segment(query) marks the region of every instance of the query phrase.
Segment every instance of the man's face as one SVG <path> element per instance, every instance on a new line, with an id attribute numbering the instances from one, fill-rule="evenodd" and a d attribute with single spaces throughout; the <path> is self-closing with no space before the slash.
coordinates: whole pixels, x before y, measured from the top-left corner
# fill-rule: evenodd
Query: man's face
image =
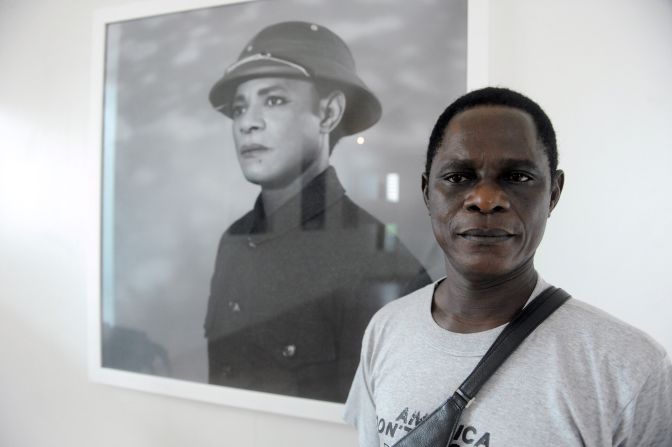
<path id="1" fill-rule="evenodd" d="M 328 148 L 323 148 L 320 133 L 320 119 L 317 112 L 318 96 L 313 84 L 308 81 L 279 78 L 257 78 L 241 83 L 237 88 L 232 105 L 233 132 L 238 158 L 244 175 L 248 181 L 262 186 L 273 187 L 284 186 L 293 180 L 320 158 Z"/>
<path id="2" fill-rule="evenodd" d="M 513 108 L 497 106 L 480 106 L 460 113 L 451 120 L 445 132 L 443 141 L 436 154 L 428 178 L 423 177 L 423 191 L 436 238 L 444 253 L 446 262 L 465 277 L 475 279 L 491 279 L 503 278 L 531 265 L 535 251 L 543 236 L 546 220 L 559 198 L 564 178 L 561 171 L 551 186 L 551 176 L 547 156 L 540 142 L 532 119 L 527 113 Z"/>

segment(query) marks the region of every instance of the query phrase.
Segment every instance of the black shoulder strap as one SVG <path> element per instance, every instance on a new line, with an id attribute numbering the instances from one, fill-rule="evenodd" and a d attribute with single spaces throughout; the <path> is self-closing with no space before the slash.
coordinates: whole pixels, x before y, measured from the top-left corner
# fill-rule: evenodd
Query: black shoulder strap
<path id="1" fill-rule="evenodd" d="M 492 375 L 517 348 L 529 334 L 533 332 L 545 319 L 570 298 L 569 294 L 560 288 L 551 286 L 546 289 L 523 309 L 505 328 L 500 334 L 466 380 L 462 383 L 456 392 L 461 398 L 466 399 L 465 405 L 474 398 L 483 385 Z"/>
<path id="2" fill-rule="evenodd" d="M 532 331 L 558 308 L 570 298 L 569 294 L 561 289 L 552 286 L 546 289 L 523 309 L 503 330 L 471 373 L 448 400 L 425 419 L 412 431 L 398 442 L 394 447 L 425 447 L 446 446 L 453 436 L 463 409 L 469 405 L 483 385 Z"/>

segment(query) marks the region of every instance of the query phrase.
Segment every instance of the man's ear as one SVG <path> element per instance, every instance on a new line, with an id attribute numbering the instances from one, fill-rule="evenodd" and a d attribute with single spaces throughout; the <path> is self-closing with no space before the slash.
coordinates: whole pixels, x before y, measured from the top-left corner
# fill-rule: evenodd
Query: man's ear
<path id="1" fill-rule="evenodd" d="M 564 181 L 565 179 L 563 170 L 557 170 L 551 185 L 551 199 L 549 205 L 549 218 L 551 213 L 556 206 L 559 201 L 564 185 Z"/>
<path id="2" fill-rule="evenodd" d="M 320 126 L 322 133 L 331 133 L 339 124 L 343 116 L 346 105 L 346 98 L 344 93 L 339 90 L 334 90 L 326 96 L 320 99 L 319 108 Z"/>
<path id="3" fill-rule="evenodd" d="M 429 211 L 429 181 L 426 173 L 421 174 L 421 185 L 424 203 Z"/>

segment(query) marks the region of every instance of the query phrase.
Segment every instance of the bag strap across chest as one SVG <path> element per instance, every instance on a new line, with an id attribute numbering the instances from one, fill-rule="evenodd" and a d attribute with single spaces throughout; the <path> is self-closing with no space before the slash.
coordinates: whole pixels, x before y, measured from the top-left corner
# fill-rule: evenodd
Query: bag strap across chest
<path id="1" fill-rule="evenodd" d="M 428 416 L 413 430 L 398 442 L 393 447 L 436 447 L 447 446 L 453 437 L 457 428 L 463 410 L 470 405 L 481 388 L 494 373 L 525 339 L 530 334 L 549 316 L 570 298 L 569 294 L 561 289 L 552 286 L 546 289 L 523 309 L 503 330 L 470 374 L 447 401 Z"/>

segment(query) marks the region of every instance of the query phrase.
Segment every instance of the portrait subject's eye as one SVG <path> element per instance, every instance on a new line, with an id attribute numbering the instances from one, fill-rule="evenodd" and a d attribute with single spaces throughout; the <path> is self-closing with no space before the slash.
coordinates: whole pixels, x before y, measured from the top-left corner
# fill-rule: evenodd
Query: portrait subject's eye
<path id="1" fill-rule="evenodd" d="M 267 106 L 271 107 L 280 106 L 278 105 L 283 105 L 288 102 L 285 98 L 278 96 L 270 96 L 268 97 L 267 97 L 265 102 Z"/>
<path id="2" fill-rule="evenodd" d="M 231 114 L 233 118 L 237 117 L 241 115 L 245 112 L 246 108 L 244 104 L 236 104 L 234 103 L 231 107 Z"/>

